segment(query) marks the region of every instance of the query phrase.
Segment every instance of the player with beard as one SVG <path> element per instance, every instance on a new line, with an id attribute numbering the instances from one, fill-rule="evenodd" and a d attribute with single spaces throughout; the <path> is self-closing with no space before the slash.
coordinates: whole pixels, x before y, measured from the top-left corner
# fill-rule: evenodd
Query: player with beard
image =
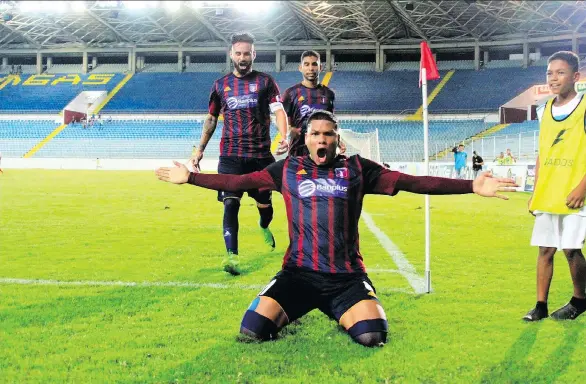
<path id="1" fill-rule="evenodd" d="M 289 156 L 304 156 L 309 154 L 305 143 L 305 137 L 307 121 L 308 116 L 315 110 L 325 110 L 334 113 L 334 106 L 335 94 L 331 89 L 324 85 L 319 83 L 319 77 L 321 70 L 320 54 L 314 51 L 304 51 L 301 56 L 301 61 L 299 66 L 299 70 L 303 77 L 303 81 L 287 89 L 283 95 L 283 105 L 287 114 L 289 123 L 289 141 L 290 145 Z"/>
<path id="2" fill-rule="evenodd" d="M 241 175 L 259 171 L 276 161 L 270 151 L 270 115 L 275 113 L 277 126 L 282 137 L 286 138 L 287 126 L 287 117 L 282 105 L 278 85 L 269 74 L 251 70 L 256 54 L 254 47 L 254 38 L 249 32 L 232 35 L 230 56 L 234 66 L 234 71 L 215 81 L 211 89 L 208 114 L 204 125 L 200 143 L 189 161 L 195 170 L 199 170 L 199 163 L 203 157 L 204 151 L 216 128 L 218 117 L 222 112 L 224 121 L 220 146 L 220 155 L 218 167 L 218 174 L 232 174 Z M 238 215 L 243 191 L 219 191 L 218 200 L 224 204 L 223 231 L 227 255 L 222 263 L 224 270 L 233 275 L 240 274 L 238 258 L 238 234 L 239 228 Z M 265 242 L 272 251 L 275 247 L 274 237 L 268 227 L 273 217 L 273 208 L 271 204 L 271 190 L 247 189 L 249 197 L 255 198 L 260 216 L 259 227 Z M 287 153 L 288 143 L 284 138 L 280 143 L 276 155 Z"/>
<path id="3" fill-rule="evenodd" d="M 364 196 L 370 194 L 396 195 L 400 190 L 423 194 L 456 194 L 475 193 L 481 196 L 507 198 L 498 194 L 499 191 L 514 191 L 515 183 L 511 179 L 495 178 L 486 172 L 474 180 L 456 180 L 436 177 L 412 176 L 384 168 L 379 164 L 356 155 L 349 157 L 336 154 L 339 139 L 337 118 L 328 111 L 316 111 L 309 116 L 305 140 L 309 151 L 309 156 L 287 158 L 270 165 L 265 170 L 245 175 L 216 175 L 192 173 L 182 164 L 175 162 L 175 167 L 156 169 L 156 175 L 161 180 L 177 184 L 187 183 L 211 189 L 235 191 L 252 188 L 269 188 L 280 192 L 284 199 L 288 218 L 290 243 L 284 257 L 282 269 L 258 295 L 245 313 L 241 325 L 241 333 L 259 340 L 273 340 L 281 328 L 317 308 L 339 323 L 357 343 L 367 346 L 382 346 L 386 341 L 388 326 L 385 314 L 372 283 L 368 277 L 359 248 L 358 224 Z"/>

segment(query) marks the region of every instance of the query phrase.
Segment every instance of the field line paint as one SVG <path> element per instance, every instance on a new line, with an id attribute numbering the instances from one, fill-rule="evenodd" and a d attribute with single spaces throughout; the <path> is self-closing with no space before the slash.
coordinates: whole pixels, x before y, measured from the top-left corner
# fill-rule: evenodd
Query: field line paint
<path id="1" fill-rule="evenodd" d="M 224 289 L 239 289 L 259 291 L 267 285 L 259 285 L 253 284 L 249 285 L 241 284 L 209 283 L 179 282 L 140 282 L 118 281 L 99 281 L 87 280 L 67 281 L 43 279 L 2 278 L 0 278 L 0 285 L 18 285 L 41 286 L 63 286 L 86 287 L 161 287 L 184 288 L 201 288 Z M 413 294 L 411 290 L 399 288 L 377 288 L 377 293 L 404 293 Z"/>
<path id="2" fill-rule="evenodd" d="M 406 257 L 396 245 L 391 240 L 374 222 L 371 216 L 367 212 L 363 211 L 361 216 L 369 229 L 379 241 L 384 250 L 388 253 L 398 268 L 398 272 L 405 277 L 417 295 L 425 292 L 425 281 L 424 276 L 418 275 L 414 267 L 409 262 Z"/>

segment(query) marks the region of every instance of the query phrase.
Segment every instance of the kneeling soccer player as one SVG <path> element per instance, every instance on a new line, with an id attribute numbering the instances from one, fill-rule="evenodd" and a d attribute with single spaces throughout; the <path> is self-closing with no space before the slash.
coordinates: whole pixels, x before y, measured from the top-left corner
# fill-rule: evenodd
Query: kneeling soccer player
<path id="1" fill-rule="evenodd" d="M 339 139 L 337 119 L 331 112 L 317 111 L 310 115 L 305 139 L 310 155 L 301 157 L 291 157 L 277 162 L 258 172 L 245 175 L 208 175 L 189 172 L 185 166 L 175 162 L 175 167 L 156 169 L 158 179 L 177 184 L 187 183 L 215 190 L 241 190 L 255 188 L 280 191 L 284 198 L 288 219 L 290 243 L 284 257 L 283 267 L 254 300 L 244 315 L 240 332 L 259 340 L 272 340 L 283 327 L 314 309 L 319 309 L 345 328 L 354 341 L 368 347 L 383 345 L 386 341 L 388 327 L 385 313 L 376 295 L 376 290 L 367 275 L 358 243 L 358 223 L 365 194 L 379 194 L 394 195 L 401 190 L 425 194 L 456 194 L 475 193 L 481 196 L 507 198 L 496 191 L 512 191 L 516 185 L 511 179 L 492 178 L 490 174 L 483 174 L 475 180 L 456 180 L 434 177 L 416 177 L 389 170 L 376 163 L 356 155 L 349 157 L 335 154 Z"/>

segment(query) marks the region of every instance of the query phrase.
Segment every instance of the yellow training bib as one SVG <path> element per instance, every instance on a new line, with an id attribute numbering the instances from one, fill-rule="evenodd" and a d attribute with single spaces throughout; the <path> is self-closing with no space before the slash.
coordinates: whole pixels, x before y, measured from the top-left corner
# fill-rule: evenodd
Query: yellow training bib
<path id="1" fill-rule="evenodd" d="M 539 168 L 537 180 L 530 209 L 556 214 L 568 214 L 577 213 L 580 209 L 571 209 L 566 206 L 566 197 L 579 185 L 586 173 L 586 134 L 585 129 L 586 97 L 583 95 L 579 103 L 572 113 L 562 120 L 555 120 L 552 114 L 553 98 L 546 103 L 540 126 L 539 141 Z"/>

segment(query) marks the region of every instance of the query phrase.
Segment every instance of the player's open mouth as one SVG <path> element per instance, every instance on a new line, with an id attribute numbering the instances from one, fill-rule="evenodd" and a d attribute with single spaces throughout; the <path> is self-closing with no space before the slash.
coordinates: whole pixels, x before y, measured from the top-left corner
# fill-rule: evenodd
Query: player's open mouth
<path id="1" fill-rule="evenodd" d="M 327 149 L 325 148 L 319 148 L 316 153 L 317 157 L 320 162 L 325 162 L 326 160 L 327 153 Z"/>

